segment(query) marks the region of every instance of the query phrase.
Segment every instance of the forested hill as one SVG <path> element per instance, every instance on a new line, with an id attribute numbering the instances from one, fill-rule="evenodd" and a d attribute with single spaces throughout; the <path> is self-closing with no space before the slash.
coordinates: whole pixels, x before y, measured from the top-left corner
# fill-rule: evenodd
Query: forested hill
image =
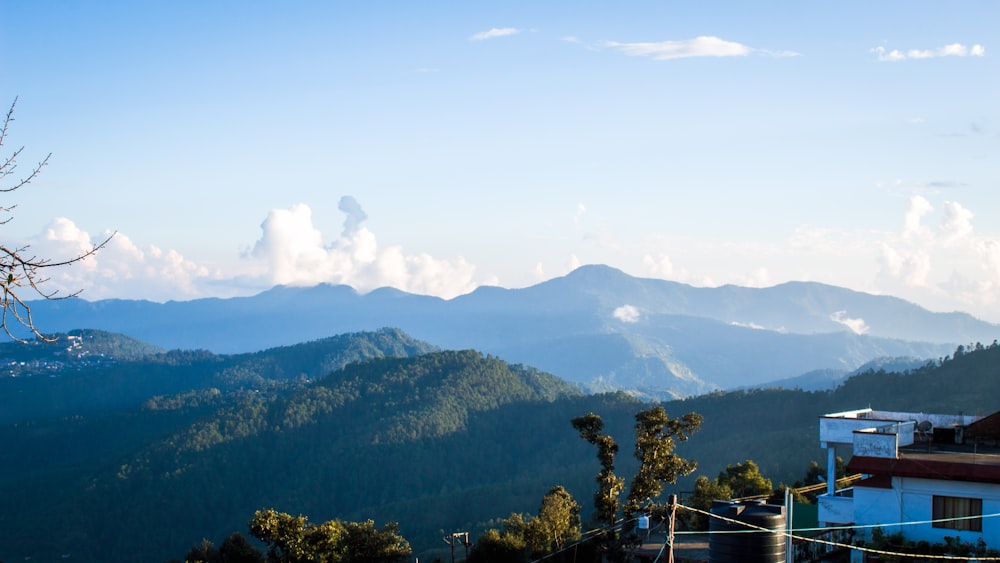
<path id="1" fill-rule="evenodd" d="M 583 398 L 578 389 L 550 375 L 471 351 L 444 351 L 408 358 L 384 358 L 354 363 L 290 395 L 248 396 L 242 403 L 154 443 L 57 502 L 59 507 L 38 515 L 47 525 L 23 515 L 11 523 L 18 534 L 30 535 L 35 526 L 76 531 L 71 544 L 61 547 L 91 560 L 128 561 L 161 560 L 184 551 L 193 540 L 244 529 L 250 514 L 265 505 L 318 517 L 394 518 L 428 522 L 434 533 L 453 518 L 413 517 L 434 505 L 458 509 L 448 491 L 494 491 L 476 502 L 492 506 L 506 506 L 514 499 L 494 499 L 499 485 L 507 495 L 517 458 L 506 458 L 525 447 L 538 451 L 550 451 L 543 442 L 511 444 L 506 429 L 528 419 L 532 425 L 547 419 L 544 406 L 557 398 Z M 571 435 L 566 411 L 548 423 Z M 539 468 L 525 465 L 520 478 L 537 479 Z M 412 503 L 402 512 L 386 509 L 392 503 Z M 575 462 L 585 462 L 588 456 L 574 455 Z M 97 557 L 108 549 L 118 555 Z"/>
<path id="2" fill-rule="evenodd" d="M 214 354 L 203 350 L 166 352 L 126 336 L 98 331 L 76 331 L 58 336 L 55 342 L 32 341 L 24 344 L 10 343 L 0 345 L 0 358 L 8 358 L 5 372 L 0 372 L 0 422 L 19 422 L 77 415 L 94 415 L 143 407 L 154 410 L 171 409 L 195 405 L 220 404 L 244 394 L 299 387 L 306 382 L 326 375 L 350 363 L 373 358 L 417 355 L 435 350 L 435 346 L 416 340 L 396 328 L 377 331 L 345 334 L 296 345 L 274 348 L 260 352 L 227 356 Z"/>
<path id="3" fill-rule="evenodd" d="M 164 349 L 125 335 L 98 330 L 74 330 L 67 333 L 47 335 L 46 340 L 36 338 L 23 342 L 0 342 L 0 363 L 5 369 L 4 375 L 31 375 L 35 373 L 51 373 L 54 364 L 82 367 L 104 362 L 140 360 L 149 356 L 164 352 Z"/>
<path id="4" fill-rule="evenodd" d="M 59 560 L 64 553 L 79 561 L 160 561 L 181 556 L 203 537 L 218 542 L 236 530 L 246 532 L 246 520 L 265 506 L 321 522 L 329 519 L 399 521 L 403 533 L 423 559 L 428 548 L 439 547 L 442 530 L 480 532 L 489 521 L 516 512 L 534 512 L 544 492 L 563 484 L 590 514 L 598 465 L 594 449 L 575 432 L 568 421 L 590 411 L 601 415 L 621 448 L 616 465 L 619 475 L 632 476 L 633 414 L 649 406 L 625 394 L 581 396 L 573 387 L 546 374 L 472 351 L 435 351 L 412 358 L 383 357 L 348 364 L 322 378 L 298 369 L 322 360 L 321 344 L 313 360 L 300 359 L 294 349 L 279 349 L 289 362 L 303 361 L 296 369 L 265 354 L 240 356 L 241 366 L 272 366 L 247 373 L 279 375 L 295 385 L 227 395 L 223 410 L 207 409 L 181 396 L 163 397 L 140 409 L 0 426 L 0 499 L 0 526 L 4 531 L 0 560 Z M 869 406 L 906 411 L 990 413 L 1000 409 L 1000 345 L 974 345 L 904 374 L 872 371 L 855 376 L 833 391 L 766 389 L 713 394 L 663 403 L 671 417 L 693 411 L 704 415 L 703 428 L 677 452 L 699 462 L 698 473 L 680 482 L 674 491 L 690 491 L 695 475 L 714 476 L 727 465 L 753 458 L 768 478 L 789 483 L 802 477 L 810 461 L 825 459 L 818 446 L 817 419 L 824 413 Z M 396 343 L 391 331 L 379 333 Z"/>

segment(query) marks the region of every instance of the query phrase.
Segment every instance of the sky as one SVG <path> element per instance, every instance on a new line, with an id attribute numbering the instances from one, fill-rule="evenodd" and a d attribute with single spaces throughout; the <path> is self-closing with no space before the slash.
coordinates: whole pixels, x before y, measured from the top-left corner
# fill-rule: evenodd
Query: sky
<path id="1" fill-rule="evenodd" d="M 49 272 L 48 289 L 80 293 L 84 299 L 124 298 L 160 301 L 255 294 L 275 285 L 348 284 L 363 293 L 382 286 L 451 298 L 484 285 L 523 287 L 566 274 L 582 264 L 606 264 L 637 276 L 708 286 L 766 287 L 798 279 L 907 299 L 933 311 L 964 311 L 1000 323 L 1000 47 L 1000 3 L 991 1 L 543 2 L 264 2 L 242 1 L 96 2 L 0 0 L 0 106 L 17 102 L 1 156 L 23 146 L 7 188 L 51 152 L 49 163 L 29 186 L 3 195 L 0 205 L 10 208 L 0 239 L 53 259 L 72 257 L 116 233 L 96 257 Z"/>

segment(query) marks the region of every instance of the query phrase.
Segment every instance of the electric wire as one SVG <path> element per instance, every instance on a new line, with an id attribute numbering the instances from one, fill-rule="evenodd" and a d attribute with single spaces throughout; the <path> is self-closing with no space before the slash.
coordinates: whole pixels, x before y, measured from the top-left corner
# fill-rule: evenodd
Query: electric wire
<path id="1" fill-rule="evenodd" d="M 789 539 L 876 554 L 905 558 L 917 558 L 925 560 L 960 561 L 1000 561 L 1000 557 L 990 556 L 956 556 L 921 554 L 894 552 L 806 536 L 796 535 L 803 532 L 821 532 L 843 530 L 849 530 L 931 524 L 952 521 L 1000 517 L 1000 513 L 963 517 L 882 524 L 836 526 L 812 528 L 801 528 L 789 530 L 778 530 L 759 526 L 677 503 L 676 508 L 701 514 L 749 528 L 745 530 L 685 531 L 675 531 L 673 535 L 718 535 L 756 533 L 765 532 L 782 535 Z M 596 528 L 588 531 L 578 540 L 538 559 L 532 560 L 535 563 L 543 561 L 589 541 L 593 537 L 602 533 L 621 530 L 627 521 L 623 519 L 606 528 Z M 670 537 L 665 536 L 664 542 L 652 563 L 657 563 L 668 546 L 672 548 Z"/>
<path id="2" fill-rule="evenodd" d="M 895 552 L 825 540 L 796 535 L 785 530 L 771 529 L 690 507 L 679 504 L 676 507 L 709 516 L 753 529 L 739 532 L 743 533 L 750 532 L 757 533 L 763 531 L 775 534 L 780 534 L 790 539 L 838 547 L 880 555 L 885 555 L 904 558 L 918 558 L 928 560 L 944 560 L 967 561 L 971 560 L 980 561 L 1000 561 L 1000 557 L 980 556 L 956 556 L 919 554 Z M 970 518 L 983 518 L 1000 516 L 1000 513 L 987 515 L 977 516 Z M 967 519 L 970 517 L 955 518 L 936 520 L 937 522 Z M 730 531 L 716 531 L 708 533 L 733 533 Z M 907 525 L 912 524 L 908 522 L 898 525 Z M 934 520 L 919 523 L 935 522 Z M 891 526 L 897 526 L 894 522 Z"/>

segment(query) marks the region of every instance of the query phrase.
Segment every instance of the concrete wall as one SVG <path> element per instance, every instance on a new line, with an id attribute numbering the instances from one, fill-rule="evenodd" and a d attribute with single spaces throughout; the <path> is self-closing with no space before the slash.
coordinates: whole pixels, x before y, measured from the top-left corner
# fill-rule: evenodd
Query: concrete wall
<path id="1" fill-rule="evenodd" d="M 889 522 L 902 522 L 903 526 L 893 525 L 880 526 L 887 534 L 901 531 L 907 540 L 918 541 L 923 540 L 933 543 L 942 543 L 945 536 L 959 537 L 964 541 L 974 543 L 981 539 L 990 547 L 1000 548 L 1000 517 L 982 518 L 982 533 L 934 527 L 928 522 L 933 518 L 933 495 L 979 498 L 983 500 L 983 515 L 1000 513 L 1000 485 L 989 485 L 976 483 L 895 477 L 892 489 L 854 487 L 854 516 L 856 525 L 871 525 Z M 865 535 L 870 538 L 870 531 Z"/>

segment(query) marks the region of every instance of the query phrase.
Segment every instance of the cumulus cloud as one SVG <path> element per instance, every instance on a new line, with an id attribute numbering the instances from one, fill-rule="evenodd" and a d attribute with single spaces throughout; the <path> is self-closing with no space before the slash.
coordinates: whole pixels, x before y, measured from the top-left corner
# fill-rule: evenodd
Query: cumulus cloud
<path id="1" fill-rule="evenodd" d="M 996 237 L 977 233 L 973 223 L 974 213 L 956 201 L 945 201 L 938 211 L 925 197 L 913 196 L 909 201 L 905 212 L 903 229 L 897 235 L 889 234 L 881 241 L 877 259 L 879 266 L 876 281 L 879 291 L 915 300 L 922 304 L 944 310 L 952 310 L 971 307 L 991 307 L 1000 302 L 1000 241 Z M 937 215 L 937 225 L 928 224 Z M 985 309 L 973 313 L 983 314 Z"/>
<path id="2" fill-rule="evenodd" d="M 124 298 L 163 301 L 169 299 L 191 299 L 209 296 L 226 297 L 255 293 L 276 285 L 345 284 L 363 293 L 381 287 L 392 287 L 409 292 L 449 298 L 471 291 L 480 285 L 499 283 L 492 277 L 477 280 L 475 267 L 463 258 L 439 259 L 427 253 L 408 253 L 399 245 L 381 246 L 372 232 L 363 225 L 367 216 L 359 203 L 352 197 L 341 198 L 338 208 L 345 214 L 342 233 L 330 243 L 325 243 L 323 233 L 314 225 L 312 210 L 303 204 L 270 211 L 261 225 L 261 237 L 234 267 L 231 263 L 225 271 L 194 262 L 175 250 L 135 244 L 125 233 L 117 233 L 97 254 L 79 262 L 45 271 L 49 279 L 45 289 L 63 295 L 79 292 L 85 299 Z M 93 237 L 68 218 L 56 218 L 40 233 L 17 245 L 27 247 L 32 255 L 43 256 L 58 262 L 82 255 L 108 236 Z"/>
<path id="3" fill-rule="evenodd" d="M 829 318 L 833 321 L 847 327 L 856 334 L 861 335 L 868 333 L 870 329 L 862 318 L 851 318 L 847 316 L 847 312 L 842 310 L 832 313 Z"/>
<path id="4" fill-rule="evenodd" d="M 670 278 L 674 275 L 674 266 L 669 256 L 662 254 L 655 256 L 648 254 L 643 257 L 643 264 L 649 274 L 657 277 Z"/>
<path id="5" fill-rule="evenodd" d="M 572 271 L 578 269 L 582 264 L 581 260 L 574 254 L 572 254 L 567 261 L 566 268 L 567 266 L 568 271 Z"/>
<path id="6" fill-rule="evenodd" d="M 514 35 L 520 33 L 519 29 L 511 27 L 507 27 L 505 28 L 492 28 L 486 31 L 477 33 L 469 37 L 469 40 L 474 41 L 479 41 L 496 38 Z"/>
<path id="7" fill-rule="evenodd" d="M 438 259 L 426 253 L 407 255 L 401 246 L 380 247 L 374 234 L 361 224 L 368 217 L 353 197 L 341 198 L 339 207 L 346 215 L 342 235 L 330 244 L 324 244 L 322 234 L 313 224 L 311 208 L 303 204 L 271 211 L 261 226 L 262 234 L 250 253 L 252 257 L 266 264 L 266 276 L 271 283 L 285 285 L 311 285 L 326 283 L 350 285 L 361 292 L 387 286 L 410 292 L 450 298 L 473 290 L 479 285 L 475 278 L 475 267 L 460 257 L 454 260 Z"/>
<path id="8" fill-rule="evenodd" d="M 933 211 L 933 207 L 927 199 L 921 196 L 917 195 L 910 198 L 904 217 L 903 238 L 910 238 L 927 235 L 928 231 L 922 224 L 923 217 Z"/>
<path id="9" fill-rule="evenodd" d="M 974 214 L 957 202 L 949 201 L 945 201 L 944 206 L 943 215 L 941 223 L 941 230 L 944 236 L 944 243 L 950 244 L 967 237 L 973 232 L 972 220 Z"/>
<path id="10" fill-rule="evenodd" d="M 358 229 L 361 223 L 367 219 L 367 215 L 363 210 L 359 203 L 351 196 L 343 196 L 338 203 L 338 209 L 346 214 L 342 236 L 349 237 L 353 235 Z"/>
<path id="11" fill-rule="evenodd" d="M 617 308 L 613 312 L 613 318 L 626 323 L 637 323 L 640 317 L 640 314 L 637 308 L 631 305 L 626 304 Z"/>
<path id="12" fill-rule="evenodd" d="M 673 41 L 649 42 L 629 42 L 604 41 L 601 45 L 608 48 L 614 49 L 631 56 L 646 56 L 658 60 L 665 60 L 694 57 L 728 57 L 749 55 L 754 50 L 740 43 L 725 40 L 712 36 L 701 36 L 692 39 Z"/>
<path id="13" fill-rule="evenodd" d="M 894 62 L 912 59 L 925 59 L 941 57 L 983 57 L 985 53 L 985 47 L 979 44 L 968 46 L 959 43 L 955 43 L 932 49 L 914 49 L 903 51 L 895 49 L 889 50 L 881 45 L 870 50 L 876 55 L 877 60 L 884 62 Z"/>
<path id="14" fill-rule="evenodd" d="M 172 298 L 192 298 L 200 296 L 199 283 L 218 278 L 218 273 L 187 259 L 175 250 L 164 250 L 152 244 L 142 249 L 122 233 L 116 233 L 98 253 L 71 265 L 57 267 L 44 272 L 49 278 L 45 291 L 58 291 L 59 296 L 79 292 L 85 299 L 124 298 L 156 298 L 153 296 L 168 296 Z M 111 233 L 105 233 L 99 237 L 93 237 L 69 219 L 60 217 L 53 220 L 43 231 L 28 242 L 32 255 L 51 257 L 54 263 L 80 256 L 108 237 Z"/>

